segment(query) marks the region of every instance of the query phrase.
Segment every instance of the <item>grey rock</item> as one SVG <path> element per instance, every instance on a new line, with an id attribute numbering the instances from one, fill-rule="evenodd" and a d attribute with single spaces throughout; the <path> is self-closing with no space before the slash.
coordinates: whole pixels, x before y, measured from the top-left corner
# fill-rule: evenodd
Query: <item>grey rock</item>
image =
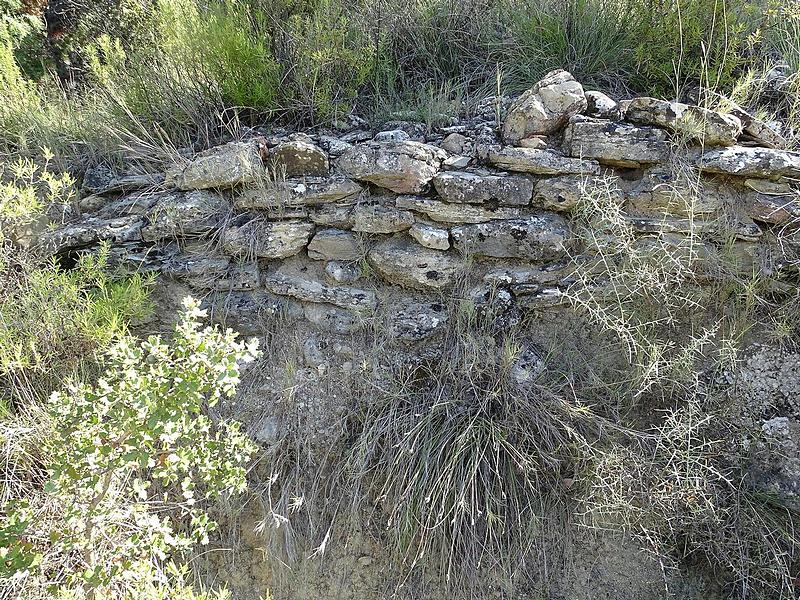
<path id="1" fill-rule="evenodd" d="M 471 141 L 465 136 L 460 133 L 449 133 L 440 144 L 441 148 L 455 155 L 467 154 L 471 145 Z"/>
<path id="2" fill-rule="evenodd" d="M 597 161 L 580 158 L 571 158 L 552 150 L 524 148 L 505 147 L 501 149 L 489 149 L 487 156 L 488 162 L 499 168 L 512 171 L 543 175 L 580 174 L 589 174 L 599 172 L 599 166 Z"/>
<path id="3" fill-rule="evenodd" d="M 509 110 L 503 125 L 503 138 L 506 143 L 512 144 L 532 135 L 548 135 L 560 129 L 573 115 L 581 113 L 586 109 L 587 103 L 582 86 L 569 72 L 558 70 L 549 73 L 540 81 L 514 101 Z"/>
<path id="4" fill-rule="evenodd" d="M 304 307 L 305 318 L 319 329 L 340 335 L 345 335 L 359 330 L 364 324 L 363 318 L 358 313 L 334 305 L 318 303 L 306 303 Z"/>
<path id="5" fill-rule="evenodd" d="M 577 175 L 566 175 L 538 180 L 536 183 L 532 203 L 535 207 L 559 211 L 571 211 L 587 193 L 597 190 L 601 190 L 605 193 L 613 194 L 618 197 L 621 203 L 624 199 L 614 183 L 616 178 L 605 178 L 589 175 L 585 176 Z"/>
<path id="6" fill-rule="evenodd" d="M 326 204 L 319 206 L 311 207 L 308 211 L 309 218 L 317 225 L 345 229 L 352 229 L 354 224 L 353 215 L 353 205 Z"/>
<path id="7" fill-rule="evenodd" d="M 142 218 L 136 215 L 106 219 L 95 217 L 88 217 L 78 222 L 64 225 L 52 231 L 47 231 L 39 236 L 35 245 L 45 252 L 55 254 L 97 244 L 104 241 L 115 243 L 127 242 L 141 240 Z"/>
<path id="8" fill-rule="evenodd" d="M 767 123 L 741 108 L 737 108 L 730 112 L 739 119 L 743 125 L 743 134 L 751 141 L 760 146 L 777 149 L 787 148 L 788 142 L 781 134 L 781 133 Z"/>
<path id="9" fill-rule="evenodd" d="M 353 230 L 368 233 L 385 234 L 398 232 L 406 230 L 414 223 L 414 215 L 407 210 L 400 209 L 395 206 L 378 203 L 360 203 L 353 208 Z"/>
<path id="10" fill-rule="evenodd" d="M 189 164 L 173 173 L 168 174 L 168 180 L 172 179 L 177 187 L 183 190 L 217 188 L 227 188 L 246 183 L 250 183 L 260 180 L 265 174 L 261 156 L 262 149 L 259 143 L 255 141 L 248 142 L 234 142 L 208 150 L 197 155 Z"/>
<path id="11" fill-rule="evenodd" d="M 389 334 L 391 338 L 407 342 L 418 342 L 430 338 L 447 323 L 448 317 L 445 305 L 441 303 L 428 303 L 404 302 L 392 309 L 389 315 Z"/>
<path id="12" fill-rule="evenodd" d="M 285 258 L 296 254 L 305 248 L 314 229 L 313 224 L 303 221 L 295 220 L 275 222 L 270 222 L 260 218 L 253 218 L 249 215 L 245 215 L 240 220 L 223 229 L 221 238 L 222 244 L 226 251 L 236 255 L 274 259 Z"/>
<path id="13" fill-rule="evenodd" d="M 233 329 L 245 336 L 262 335 L 270 330 L 273 323 L 278 320 L 292 322 L 304 316 L 301 304 L 285 297 L 277 296 L 261 290 L 252 291 L 236 291 L 214 292 L 204 300 L 204 308 L 209 308 L 210 316 L 214 322 Z"/>
<path id="14" fill-rule="evenodd" d="M 585 95 L 587 103 L 586 115 L 598 118 L 616 120 L 620 119 L 622 115 L 619 104 L 607 95 L 599 91 L 586 91 Z"/>
<path id="15" fill-rule="evenodd" d="M 596 160 L 603 164 L 633 168 L 638 168 L 644 164 L 664 162 L 668 157 L 670 148 L 665 131 L 650 127 L 640 127 L 612 121 L 582 118 L 572 120 L 565 130 L 564 143 L 565 152 L 570 156 Z"/>
<path id="16" fill-rule="evenodd" d="M 373 140 L 377 142 L 395 142 L 408 141 L 411 139 L 408 133 L 401 129 L 392 129 L 394 130 L 383 131 L 378 133 L 374 136 Z"/>
<path id="17" fill-rule="evenodd" d="M 312 177 L 265 183 L 262 187 L 243 190 L 234 200 L 235 207 L 240 210 L 267 209 L 313 205 L 340 202 L 354 201 L 363 189 L 361 185 L 349 179 L 339 176 L 333 177 Z"/>
<path id="18" fill-rule="evenodd" d="M 443 161 L 442 166 L 444 169 L 455 170 L 466 168 L 473 160 L 468 156 L 455 155 L 457 156 L 451 156 Z"/>
<path id="19" fill-rule="evenodd" d="M 360 279 L 363 274 L 363 270 L 361 266 L 353 262 L 333 261 L 329 261 L 325 267 L 325 274 L 328 279 L 335 283 L 354 283 Z"/>
<path id="20" fill-rule="evenodd" d="M 439 250 L 446 250 L 450 248 L 449 234 L 448 230 L 423 223 L 417 222 L 410 228 L 409 233 L 419 244 L 427 248 Z"/>
<path id="21" fill-rule="evenodd" d="M 269 153 L 269 164 L 278 172 L 289 178 L 309 176 L 325 176 L 329 170 L 328 157 L 322 149 L 315 145 L 305 141 L 293 140 L 280 144 Z"/>
<path id="22" fill-rule="evenodd" d="M 119 174 L 107 165 L 98 165 L 87 169 L 84 175 L 81 188 L 84 193 L 101 195 L 108 194 L 126 192 L 159 186 L 164 180 L 164 175 L 146 173 L 142 174 L 130 173 Z"/>
<path id="23" fill-rule="evenodd" d="M 164 264 L 163 269 L 164 274 L 183 280 L 194 288 L 208 290 L 252 290 L 259 286 L 261 278 L 257 265 L 253 262 L 245 263 L 232 262 L 229 257 L 211 253 L 199 248 L 198 252 L 184 252 L 173 257 Z"/>
<path id="24" fill-rule="evenodd" d="M 627 104 L 625 118 L 632 122 L 663 127 L 699 141 L 707 146 L 733 146 L 742 131 L 742 123 L 738 117 L 678 102 L 671 102 L 649 97 L 639 97 L 632 100 Z"/>
<path id="25" fill-rule="evenodd" d="M 702 154 L 696 162 L 701 171 L 757 178 L 776 179 L 781 177 L 800 178 L 800 153 L 776 149 L 735 146 L 728 148 L 711 150 Z"/>
<path id="26" fill-rule="evenodd" d="M 345 174 L 354 179 L 372 183 L 399 193 L 418 193 L 422 191 L 439 170 L 442 162 L 448 157 L 444 151 L 434 146 L 412 141 L 402 142 L 376 142 L 354 146 L 338 159 L 338 165 Z"/>
<path id="27" fill-rule="evenodd" d="M 200 235 L 208 233 L 215 228 L 227 213 L 230 207 L 226 199 L 219 194 L 206 190 L 195 190 L 188 192 L 167 193 L 162 195 L 154 206 L 147 214 L 147 224 L 142 227 L 142 238 L 146 241 L 155 241 L 161 239 Z"/>
<path id="28" fill-rule="evenodd" d="M 449 287 L 455 282 L 455 277 L 462 263 L 459 259 L 448 253 L 422 247 L 406 237 L 393 237 L 379 244 L 369 251 L 367 258 L 371 267 L 382 277 L 391 283 L 404 287 L 426 290 L 437 290 Z"/>
<path id="29" fill-rule="evenodd" d="M 320 260 L 331 260 L 350 261 L 357 260 L 363 256 L 363 250 L 361 242 L 357 236 L 351 232 L 332 228 L 318 230 L 308 245 L 308 254 L 310 258 Z"/>
<path id="30" fill-rule="evenodd" d="M 535 261 L 556 259 L 565 256 L 569 248 L 571 235 L 567 222 L 561 217 L 553 213 L 542 213 L 522 219 L 509 220 L 455 227 L 451 231 L 454 246 L 464 254 L 498 258 L 516 258 Z"/>
<path id="31" fill-rule="evenodd" d="M 318 280 L 302 272 L 294 272 L 290 269 L 280 269 L 275 273 L 268 275 L 264 279 L 264 285 L 267 290 L 275 294 L 294 297 L 305 302 L 332 304 L 339 307 L 359 311 L 373 312 L 377 305 L 377 299 L 373 291 L 340 286 L 333 286 Z"/>
<path id="32" fill-rule="evenodd" d="M 482 175 L 468 172 L 444 172 L 436 175 L 433 180 L 433 184 L 440 197 L 447 202 L 460 203 L 497 203 L 503 205 L 517 205 L 524 206 L 529 204 L 533 190 L 533 183 L 531 179 L 521 176 Z"/>
<path id="33" fill-rule="evenodd" d="M 319 138 L 320 147 L 327 151 L 331 157 L 336 157 L 340 156 L 345 152 L 352 147 L 352 144 L 335 137 L 322 135 Z"/>
<path id="34" fill-rule="evenodd" d="M 523 214 L 521 208 L 511 207 L 498 207 L 448 203 L 418 196 L 401 195 L 396 198 L 396 205 L 400 208 L 422 213 L 434 221 L 445 223 L 479 223 L 497 219 L 506 219 L 519 217 Z"/>

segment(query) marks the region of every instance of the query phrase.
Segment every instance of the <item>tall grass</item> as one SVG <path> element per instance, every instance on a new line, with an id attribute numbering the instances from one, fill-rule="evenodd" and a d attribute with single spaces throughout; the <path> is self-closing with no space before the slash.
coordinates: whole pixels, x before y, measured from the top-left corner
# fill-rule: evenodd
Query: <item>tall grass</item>
<path id="1" fill-rule="evenodd" d="M 122 17 L 102 3 L 88 10 L 71 47 L 60 50 L 75 56 L 70 72 L 79 76 L 66 91 L 47 73 L 35 84 L 27 80 L 16 61 L 20 51 L 6 31 L 0 52 L 2 142 L 12 150 L 28 151 L 42 145 L 79 157 L 94 148 L 107 152 L 118 144 L 114 133 L 141 130 L 173 140 L 176 147 L 220 132 L 223 123 L 233 118 L 257 124 L 273 118 L 306 124 L 332 123 L 354 110 L 384 116 L 387 106 L 421 105 L 432 90 L 447 90 L 445 101 L 475 99 L 495 92 L 499 75 L 501 92 L 522 91 L 554 67 L 567 68 L 587 84 L 623 94 L 640 93 L 681 98 L 699 86 L 723 92 L 732 88 L 746 61 L 784 60 L 797 67 L 797 19 L 789 6 L 762 13 L 760 4 L 750 0 L 679 0 L 384 0 L 234 1 L 167 0 L 155 3 L 139 3 Z"/>

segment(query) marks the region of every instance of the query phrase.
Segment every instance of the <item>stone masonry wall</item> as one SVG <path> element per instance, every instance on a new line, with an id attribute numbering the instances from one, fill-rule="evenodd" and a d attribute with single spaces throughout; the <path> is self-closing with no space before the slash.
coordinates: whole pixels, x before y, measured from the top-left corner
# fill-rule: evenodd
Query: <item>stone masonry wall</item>
<path id="1" fill-rule="evenodd" d="M 263 316 L 279 314 L 291 319 L 305 319 L 324 330 L 346 334 L 381 307 L 392 318 L 392 336 L 413 342 L 434 334 L 442 319 L 436 297 L 461 281 L 466 263 L 482 283 L 468 292 L 477 304 L 490 300 L 527 310 L 562 304 L 574 260 L 583 250 L 573 231 L 571 214 L 587 191 L 601 182 L 617 198 L 630 225 L 643 241 L 658 235 L 679 241 L 690 230 L 703 232 L 712 253 L 715 241 L 732 247 L 746 269 L 770 270 L 793 267 L 791 248 L 774 243 L 775 231 L 790 232 L 800 213 L 800 153 L 788 151 L 778 130 L 741 110 L 729 115 L 646 97 L 617 103 L 600 92 L 586 90 L 567 72 L 555 70 L 513 102 L 489 98 L 475 116 L 429 132 L 419 123 L 397 122 L 373 136 L 356 118 L 335 132 L 257 134 L 189 157 L 165 175 L 116 173 L 102 166 L 85 174 L 79 206 L 66 223 L 39 236 L 35 242 L 56 255 L 84 251 L 109 240 L 112 260 L 133 270 L 154 271 L 185 284 L 212 307 L 223 309 L 239 330 L 256 334 Z M 497 108 L 506 112 L 502 127 L 497 127 Z M 699 180 L 685 174 L 698 171 Z"/>

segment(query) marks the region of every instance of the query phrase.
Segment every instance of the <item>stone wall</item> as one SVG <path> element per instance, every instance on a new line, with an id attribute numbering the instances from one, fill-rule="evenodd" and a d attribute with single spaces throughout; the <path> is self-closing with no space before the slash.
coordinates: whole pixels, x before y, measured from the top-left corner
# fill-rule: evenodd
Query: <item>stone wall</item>
<path id="1" fill-rule="evenodd" d="M 573 232 L 572 215 L 585 195 L 600 184 L 616 197 L 632 230 L 643 239 L 668 236 L 679 241 L 687 232 L 701 232 L 709 253 L 724 244 L 743 260 L 743 268 L 772 271 L 793 266 L 790 247 L 775 243 L 775 232 L 789 233 L 800 212 L 800 153 L 788 151 L 778 130 L 739 109 L 729 115 L 646 97 L 617 103 L 600 92 L 586 90 L 567 72 L 555 70 L 513 102 L 489 98 L 475 116 L 429 131 L 419 123 L 396 122 L 374 136 L 355 118 L 341 130 L 304 133 L 260 132 L 187 158 L 164 175 L 93 169 L 84 177 L 80 204 L 66 223 L 41 235 L 36 242 L 54 254 L 74 253 L 111 241 L 111 259 L 132 269 L 157 272 L 188 285 L 211 306 L 222 308 L 244 333 L 257 333 L 264 314 L 306 319 L 321 328 L 345 334 L 382 306 L 397 324 L 392 334 L 412 342 L 433 334 L 439 321 L 433 298 L 462 280 L 466 265 L 481 283 L 467 292 L 476 303 L 492 299 L 529 310 L 562 304 L 575 260 L 585 249 Z M 506 114 L 498 128 L 499 110 Z"/>

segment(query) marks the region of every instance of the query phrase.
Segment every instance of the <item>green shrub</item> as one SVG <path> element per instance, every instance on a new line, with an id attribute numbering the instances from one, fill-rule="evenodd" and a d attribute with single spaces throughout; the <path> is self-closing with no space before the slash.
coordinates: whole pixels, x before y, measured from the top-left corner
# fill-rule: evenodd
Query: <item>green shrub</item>
<path id="1" fill-rule="evenodd" d="M 308 122 L 329 122 L 345 116 L 353 109 L 360 89 L 372 72 L 374 56 L 374 48 L 359 27 L 336 1 L 323 0 L 315 6 L 314 10 L 289 16 L 281 32 L 281 43 L 287 65 L 287 79 L 280 105 L 294 118 Z"/>
<path id="2" fill-rule="evenodd" d="M 74 269 L 65 272 L 53 261 L 41 267 L 33 257 L 11 252 L 5 247 L 0 255 L 0 379 L 2 391 L 0 397 L 8 405 L 16 406 L 40 401 L 70 378 L 86 376 L 93 371 L 99 352 L 116 337 L 126 332 L 128 323 L 149 314 L 149 280 L 139 274 L 127 279 L 116 279 L 106 271 L 106 254 L 82 256 Z"/>
<path id="3" fill-rule="evenodd" d="M 50 404 L 50 433 L 45 442 L 44 460 L 49 474 L 44 490 L 49 503 L 38 507 L 26 501 L 10 506 L 2 527 L 3 555 L 14 557 L 14 564 L 24 571 L 15 577 L 24 585 L 26 579 L 53 576 L 39 571 L 61 562 L 56 587 L 87 592 L 89 597 L 103 597 L 115 590 L 128 590 L 154 583 L 168 585 L 171 571 L 156 570 L 178 552 L 205 542 L 214 525 L 203 508 L 204 502 L 225 493 L 242 492 L 246 485 L 245 467 L 255 447 L 234 421 L 213 421 L 206 411 L 222 398 L 233 396 L 239 381 L 239 364 L 253 360 L 257 354 L 257 342 L 237 342 L 233 332 L 201 327 L 199 319 L 205 314 L 192 299 L 184 300 L 185 310 L 169 345 L 156 336 L 140 343 L 124 337 L 106 353 L 104 376 L 94 385 L 76 384 L 67 391 L 53 393 Z"/>

